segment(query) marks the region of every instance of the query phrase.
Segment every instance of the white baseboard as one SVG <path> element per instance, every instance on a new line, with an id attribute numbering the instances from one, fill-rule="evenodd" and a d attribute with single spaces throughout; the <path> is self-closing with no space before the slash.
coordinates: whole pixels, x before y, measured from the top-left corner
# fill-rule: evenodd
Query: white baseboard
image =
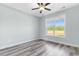
<path id="1" fill-rule="evenodd" d="M 11 44 L 3 46 L 4 47 L 0 47 L 0 49 L 3 49 L 14 46 L 24 43 L 31 41 L 33 40 L 28 40 L 30 41 L 23 41 L 16 43 Z"/>
<path id="2" fill-rule="evenodd" d="M 42 38 L 45 40 L 54 42 L 66 45 L 79 48 L 79 45 L 69 43 L 63 42 L 52 40 L 48 39 L 50 40 Z"/>

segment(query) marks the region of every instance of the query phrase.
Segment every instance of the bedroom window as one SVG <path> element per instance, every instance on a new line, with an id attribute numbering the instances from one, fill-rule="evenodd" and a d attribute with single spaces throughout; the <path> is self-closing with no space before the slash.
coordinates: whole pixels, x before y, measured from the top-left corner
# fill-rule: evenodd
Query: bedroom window
<path id="1" fill-rule="evenodd" d="M 59 16 L 55 18 L 52 19 L 54 20 L 47 21 L 47 31 L 49 36 L 53 36 L 64 37 L 64 16 Z"/>

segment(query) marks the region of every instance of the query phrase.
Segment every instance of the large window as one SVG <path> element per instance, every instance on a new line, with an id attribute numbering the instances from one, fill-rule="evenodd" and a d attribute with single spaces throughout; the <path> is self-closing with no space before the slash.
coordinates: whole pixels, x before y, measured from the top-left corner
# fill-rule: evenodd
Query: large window
<path id="1" fill-rule="evenodd" d="M 47 22 L 47 31 L 48 29 L 47 33 L 48 31 L 48 35 L 53 36 L 64 37 L 64 18 L 65 20 L 64 16 L 58 16 L 48 21 Z"/>

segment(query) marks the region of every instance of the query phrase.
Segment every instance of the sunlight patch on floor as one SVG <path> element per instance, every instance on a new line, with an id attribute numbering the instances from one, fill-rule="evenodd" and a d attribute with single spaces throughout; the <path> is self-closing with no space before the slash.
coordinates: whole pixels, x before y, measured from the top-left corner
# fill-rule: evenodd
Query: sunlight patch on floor
<path id="1" fill-rule="evenodd" d="M 59 48 L 59 46 L 57 46 L 45 45 L 47 54 L 51 56 L 64 56 L 68 55 L 68 53 L 62 49 Z"/>

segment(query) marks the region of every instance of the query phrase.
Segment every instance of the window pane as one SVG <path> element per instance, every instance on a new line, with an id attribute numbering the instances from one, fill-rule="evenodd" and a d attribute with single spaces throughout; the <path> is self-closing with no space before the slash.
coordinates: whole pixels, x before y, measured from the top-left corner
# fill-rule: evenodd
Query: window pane
<path id="1" fill-rule="evenodd" d="M 54 28 L 55 22 L 53 21 L 48 21 L 47 25 L 48 31 L 48 35 L 54 35 L 54 34 L 55 26 Z"/>
<path id="2" fill-rule="evenodd" d="M 61 19 L 57 19 L 55 23 L 55 36 L 59 36 L 64 37 L 64 18 L 59 18 Z"/>

